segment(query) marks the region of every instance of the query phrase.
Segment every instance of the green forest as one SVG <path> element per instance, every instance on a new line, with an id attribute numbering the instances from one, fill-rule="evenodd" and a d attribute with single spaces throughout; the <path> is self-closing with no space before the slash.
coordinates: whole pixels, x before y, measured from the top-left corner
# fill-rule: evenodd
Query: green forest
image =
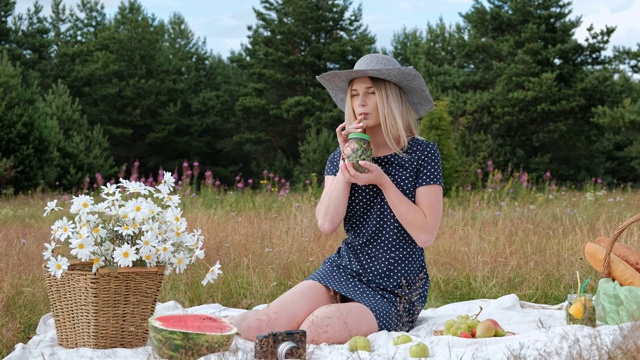
<path id="1" fill-rule="evenodd" d="M 108 15 L 100 0 L 79 0 L 72 8 L 54 0 L 47 12 L 37 0 L 25 13 L 15 13 L 15 0 L 0 0 L 0 190 L 6 195 L 40 191 L 79 191 L 85 184 L 124 176 L 155 177 L 160 169 L 179 173 L 188 168 L 202 182 L 205 172 L 228 187 L 240 180 L 261 179 L 265 170 L 295 184 L 321 182 L 327 156 L 337 147 L 334 130 L 344 117 L 314 76 L 333 70 L 350 69 L 364 53 L 383 52 L 418 70 L 424 77 L 436 102 L 436 109 L 420 119 L 420 136 L 437 143 L 442 154 L 445 185 L 449 190 L 473 186 L 479 177 L 518 172 L 534 183 L 552 179 L 559 184 L 586 184 L 596 179 L 612 186 L 640 184 L 640 42 L 635 49 L 609 45 L 616 26 L 589 30 L 589 37 L 579 42 L 573 37 L 582 20 L 572 14 L 572 1 L 553 0 L 476 0 L 455 24 L 427 23 L 426 28 L 396 29 L 390 49 L 376 47 L 376 38 L 362 22 L 363 4 L 347 0 L 261 0 L 243 46 L 225 58 L 208 50 L 205 40 L 197 37 L 179 12 L 163 20 L 148 12 L 140 0 L 121 1 L 116 12 Z"/>

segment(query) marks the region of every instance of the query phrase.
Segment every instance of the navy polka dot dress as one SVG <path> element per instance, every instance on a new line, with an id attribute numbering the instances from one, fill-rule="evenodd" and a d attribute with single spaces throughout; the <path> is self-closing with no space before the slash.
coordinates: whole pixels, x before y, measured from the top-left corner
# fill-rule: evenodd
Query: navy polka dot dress
<path id="1" fill-rule="evenodd" d="M 426 302 L 429 285 L 429 279 L 424 254 L 424 249 L 418 246 L 396 218 L 378 186 L 352 184 L 344 222 L 344 226 L 347 237 L 338 249 L 324 261 L 320 268 L 308 277 L 352 300 L 363 304 L 371 310 L 377 321 L 379 330 L 398 331 L 410 331 Z M 443 185 L 440 155 L 436 144 L 415 137 L 410 140 L 404 156 L 395 153 L 379 157 L 374 157 L 373 162 L 379 166 L 406 197 L 415 202 L 416 188 L 432 184 Z M 330 155 L 325 168 L 325 175 L 334 176 L 338 173 L 341 154 L 339 148 Z"/>

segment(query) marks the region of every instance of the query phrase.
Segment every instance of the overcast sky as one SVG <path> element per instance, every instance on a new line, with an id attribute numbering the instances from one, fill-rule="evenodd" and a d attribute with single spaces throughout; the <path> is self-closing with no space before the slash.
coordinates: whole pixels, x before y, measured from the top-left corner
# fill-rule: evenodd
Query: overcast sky
<path id="1" fill-rule="evenodd" d="M 240 50 L 240 43 L 247 43 L 247 26 L 257 23 L 252 7 L 260 7 L 260 0 L 139 0 L 148 12 L 166 20 L 173 12 L 181 13 L 197 37 L 205 39 L 208 47 L 214 52 L 226 57 L 230 50 Z M 474 0 L 354 0 L 353 4 L 363 3 L 363 21 L 377 40 L 377 46 L 389 48 L 393 34 L 403 27 L 425 29 L 427 23 L 435 24 L 441 16 L 447 24 L 461 22 L 460 13 L 467 13 Z M 575 37 L 582 42 L 587 35 L 586 28 L 592 23 L 596 29 L 602 29 L 605 25 L 616 26 L 618 30 L 612 35 L 611 44 L 636 48 L 640 40 L 640 0 L 573 0 L 573 17 L 582 16 L 583 25 L 576 31 Z M 108 15 L 113 16 L 121 0 L 102 0 Z M 23 13 L 34 4 L 35 0 L 16 0 L 16 12 Z M 40 0 L 46 13 L 50 12 L 50 0 Z M 63 0 L 66 5 L 75 7 L 79 0 Z"/>

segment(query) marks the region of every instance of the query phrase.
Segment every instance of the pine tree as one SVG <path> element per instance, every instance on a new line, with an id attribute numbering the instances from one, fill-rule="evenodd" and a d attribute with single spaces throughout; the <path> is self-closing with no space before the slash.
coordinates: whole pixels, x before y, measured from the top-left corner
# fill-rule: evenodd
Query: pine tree
<path id="1" fill-rule="evenodd" d="M 38 91 L 36 87 L 29 88 L 25 87 L 21 69 L 10 62 L 7 53 L 3 52 L 0 56 L 0 117 L 0 171 L 0 187 L 5 191 L 24 192 L 38 188 L 43 188 L 48 184 L 52 183 L 53 178 L 51 165 L 55 157 L 55 138 L 56 128 L 54 123 L 42 117 L 36 109 Z"/>
<path id="2" fill-rule="evenodd" d="M 510 165 L 524 168 L 531 174 L 541 177 L 548 169 L 560 180 L 583 180 L 601 174 L 605 158 L 598 140 L 602 128 L 590 121 L 592 108 L 614 100 L 611 91 L 614 85 L 614 77 L 610 69 L 611 58 L 603 54 L 614 28 L 608 27 L 598 32 L 592 32 L 590 40 L 583 45 L 572 37 L 580 22 L 579 18 L 571 19 L 570 3 L 559 0 L 491 0 L 484 2 L 476 0 L 469 11 L 462 15 L 464 34 L 468 40 L 459 50 L 458 62 L 463 66 L 464 74 L 459 85 L 459 93 L 451 96 L 453 112 L 465 127 L 464 148 L 469 149 L 469 155 L 488 153 L 496 165 L 505 168 Z M 476 158 L 478 162 L 487 160 Z"/>
<path id="3" fill-rule="evenodd" d="M 26 14 L 17 14 L 12 18 L 10 42 L 12 51 L 9 53 L 11 62 L 20 63 L 22 70 L 22 75 L 27 83 L 32 84 L 38 83 L 41 86 L 48 87 L 50 77 L 49 73 L 53 62 L 53 54 L 52 41 L 49 36 L 50 32 L 47 19 L 43 14 L 43 6 L 36 0 L 32 7 L 27 8 Z"/>
<path id="4" fill-rule="evenodd" d="M 100 126 L 91 127 L 82 112 L 78 100 L 71 97 L 68 89 L 59 81 L 40 100 L 37 104 L 37 108 L 41 115 L 47 122 L 56 124 L 56 130 L 55 135 L 56 141 L 54 153 L 55 158 L 51 166 L 55 175 L 55 187 L 68 191 L 75 190 L 81 187 L 86 177 L 93 177 L 98 173 L 107 175 L 115 173 L 116 169 L 108 149 L 108 143 L 106 138 L 102 133 Z"/>
<path id="5" fill-rule="evenodd" d="M 10 43 L 12 32 L 11 28 L 9 24 L 9 20 L 12 16 L 15 9 L 16 1 L 14 0 L 0 0 L 0 51 Z"/>
<path id="6" fill-rule="evenodd" d="M 237 103 L 234 120 L 238 131 L 234 141 L 254 163 L 250 170 L 257 172 L 268 166 L 273 166 L 272 170 L 289 177 L 300 158 L 298 146 L 304 142 L 307 131 L 314 125 L 320 128 L 333 128 L 342 122 L 343 116 L 331 101 L 328 95 L 314 77 L 330 70 L 351 69 L 358 58 L 374 50 L 375 39 L 362 23 L 362 9 L 361 5 L 350 10 L 352 2 L 345 0 L 285 0 L 281 1 L 261 0 L 261 8 L 253 8 L 258 22 L 249 28 L 248 44 L 242 44 L 240 52 L 231 54 L 230 61 L 247 74 L 247 92 Z M 277 158 L 285 159 L 281 168 L 274 168 Z"/>

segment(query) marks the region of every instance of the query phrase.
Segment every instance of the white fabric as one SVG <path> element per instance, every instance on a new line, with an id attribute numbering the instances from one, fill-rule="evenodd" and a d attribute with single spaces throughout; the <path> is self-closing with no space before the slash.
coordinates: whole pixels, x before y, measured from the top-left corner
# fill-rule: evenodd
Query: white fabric
<path id="1" fill-rule="evenodd" d="M 599 324 L 596 328 L 566 324 L 563 304 L 553 305 L 543 305 L 519 301 L 517 295 L 511 294 L 495 299 L 482 299 L 455 303 L 422 311 L 415 328 L 408 333 L 414 342 L 393 347 L 392 340 L 401 333 L 381 331 L 368 336 L 372 344 L 372 352 L 349 353 L 348 344 L 308 346 L 306 359 L 409 359 L 408 348 L 420 340 L 429 346 L 431 359 L 504 359 L 516 357 L 524 359 L 549 358 L 575 358 L 588 355 L 605 354 L 611 349 L 618 349 L 624 339 L 619 336 L 630 324 L 616 326 Z M 49 313 L 41 317 L 36 334 L 27 344 L 18 344 L 5 360 L 40 359 L 54 360 L 71 359 L 124 359 L 128 360 L 159 359 L 149 346 L 133 349 L 115 349 L 97 350 L 84 348 L 68 349 L 58 346 L 53 319 Z M 479 319 L 490 318 L 496 319 L 505 330 L 515 332 L 516 336 L 482 339 L 467 339 L 448 336 L 434 336 L 434 331 L 443 329 L 443 321 L 464 314 L 476 314 L 480 306 L 484 307 Z M 237 314 L 245 310 L 224 307 L 219 304 L 208 304 L 184 309 L 177 301 L 157 304 L 156 314 L 177 313 L 200 313 L 221 316 Z M 203 357 L 199 360 L 228 359 L 253 359 L 253 342 L 236 337 L 228 351 Z"/>

